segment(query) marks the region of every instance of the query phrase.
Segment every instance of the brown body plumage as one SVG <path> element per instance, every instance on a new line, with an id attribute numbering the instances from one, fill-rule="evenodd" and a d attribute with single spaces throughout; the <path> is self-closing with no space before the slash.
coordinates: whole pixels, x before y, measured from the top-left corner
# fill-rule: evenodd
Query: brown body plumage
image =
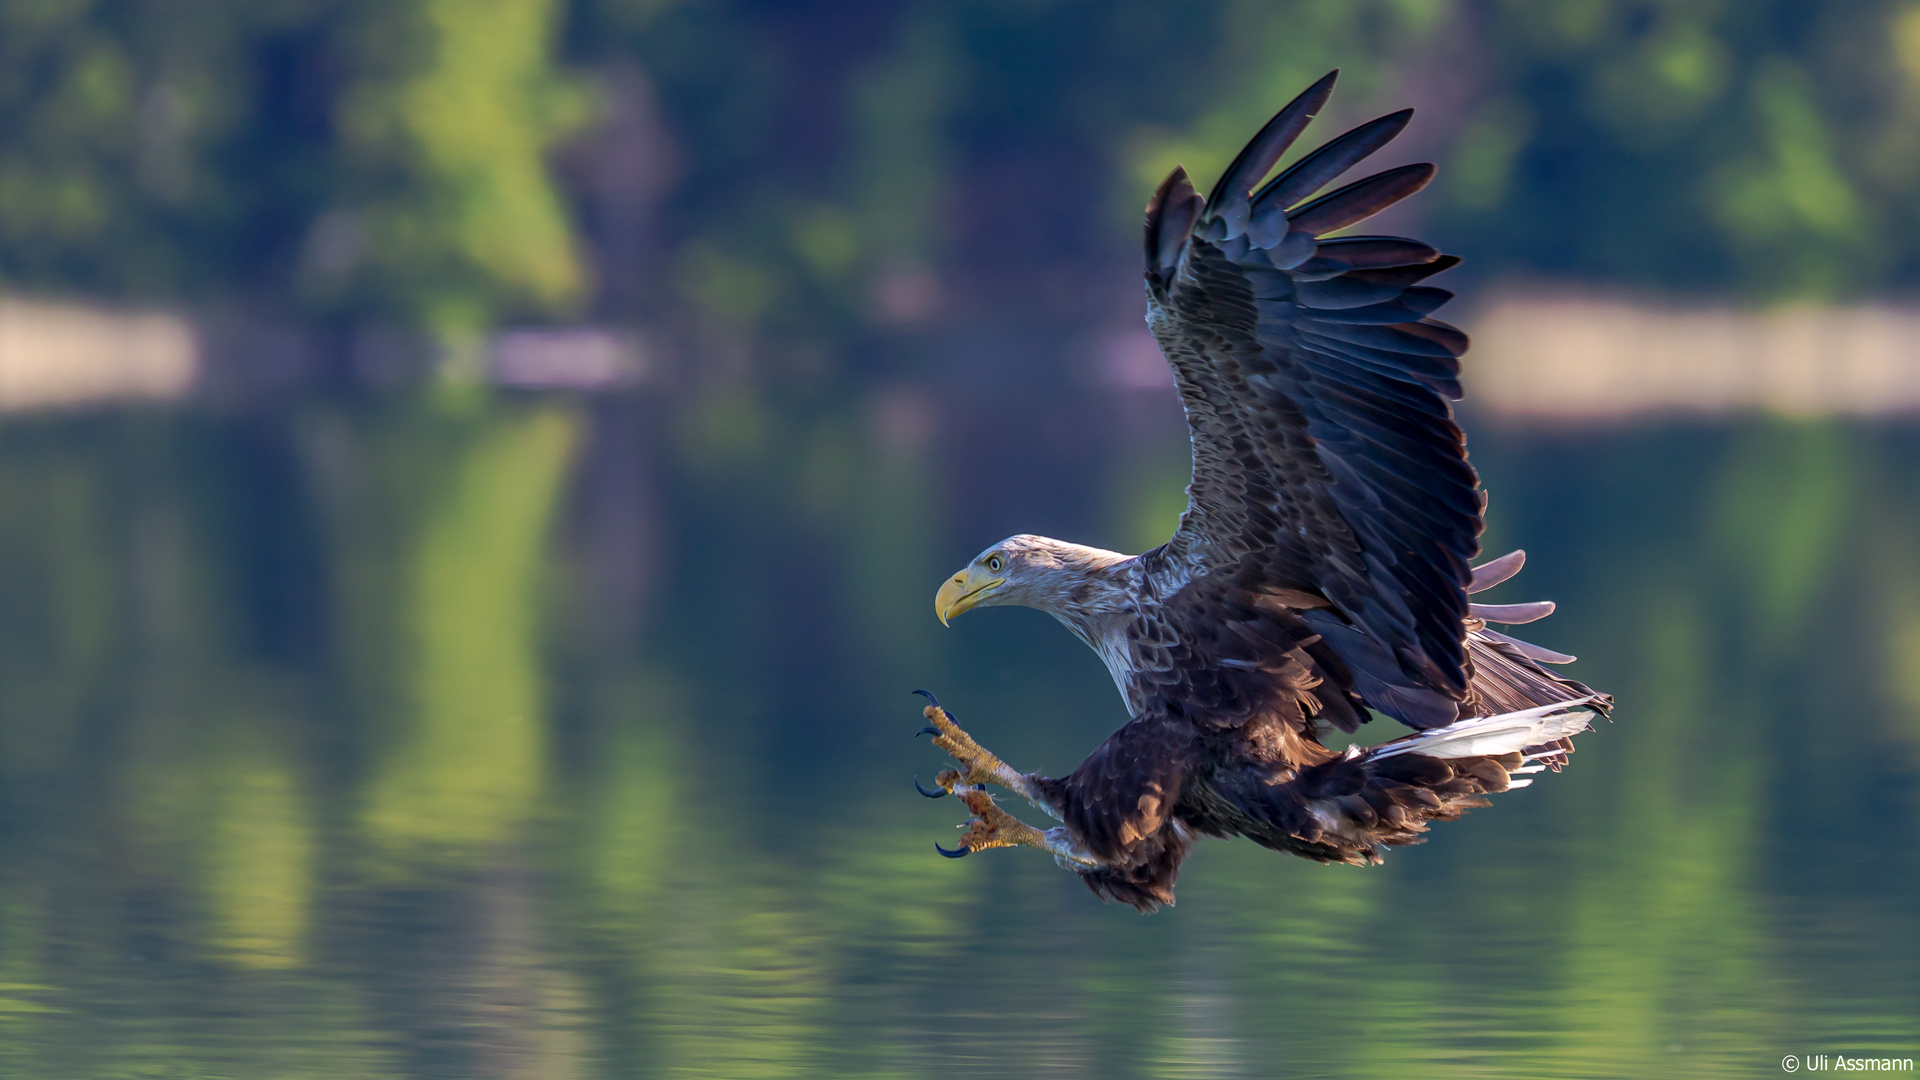
<path id="1" fill-rule="evenodd" d="M 1484 503 L 1451 412 L 1465 335 L 1426 316 L 1452 295 L 1416 283 L 1458 262 L 1419 242 L 1382 236 L 1323 239 L 1423 187 L 1433 167 L 1403 166 L 1304 201 L 1399 132 L 1411 113 L 1394 113 L 1341 136 L 1254 190 L 1332 92 L 1331 74 L 1282 111 L 1251 142 L 1204 201 L 1177 169 L 1149 203 L 1146 228 L 1148 321 L 1173 367 L 1191 430 L 1194 462 L 1188 509 L 1169 543 L 1136 557 L 1023 535 L 992 546 L 941 588 L 942 619 L 976 606 L 1015 604 L 1048 611 L 1103 657 L 1132 717 L 1067 778 L 1014 774 L 935 714 L 942 742 L 966 767 L 942 779 L 980 812 L 968 847 L 1023 843 L 1050 849 L 1099 895 L 1148 910 L 1170 901 L 1178 865 L 1197 835 L 1243 835 L 1264 846 L 1327 862 L 1377 862 L 1383 846 L 1418 843 L 1428 821 L 1450 819 L 1523 781 L 1512 776 L 1562 764 L 1571 736 L 1609 700 L 1540 666 L 1572 659 L 1489 631 L 1486 622 L 1528 622 L 1553 610 L 1550 603 L 1477 607 L 1466 598 L 1519 570 L 1519 552 L 1472 570 Z M 975 786 L 992 781 L 1014 789 L 1063 822 L 1059 829 L 1002 837 L 999 815 Z M 1380 746 L 1336 753 L 1319 740 L 1328 726 L 1352 733 L 1373 708 L 1423 733 Z"/>

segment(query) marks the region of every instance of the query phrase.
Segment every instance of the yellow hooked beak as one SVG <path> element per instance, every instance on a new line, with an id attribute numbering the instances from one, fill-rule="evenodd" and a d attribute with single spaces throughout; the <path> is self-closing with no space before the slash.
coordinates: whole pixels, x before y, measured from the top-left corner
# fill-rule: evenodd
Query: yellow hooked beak
<path id="1" fill-rule="evenodd" d="M 951 618 L 976 606 L 985 595 L 1005 583 L 1006 578 L 989 578 L 972 566 L 945 581 L 936 594 L 935 608 L 937 616 L 945 626 Z"/>

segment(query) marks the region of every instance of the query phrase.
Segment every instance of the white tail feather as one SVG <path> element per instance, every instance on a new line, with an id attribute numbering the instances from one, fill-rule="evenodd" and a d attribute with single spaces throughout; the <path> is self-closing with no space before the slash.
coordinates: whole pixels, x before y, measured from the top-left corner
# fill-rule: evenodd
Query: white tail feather
<path id="1" fill-rule="evenodd" d="M 1409 753 L 1443 759 L 1510 754 L 1585 731 L 1600 713 L 1595 704 L 1601 697 L 1596 695 L 1489 717 L 1464 720 L 1376 746 L 1365 755 L 1371 760 Z"/>

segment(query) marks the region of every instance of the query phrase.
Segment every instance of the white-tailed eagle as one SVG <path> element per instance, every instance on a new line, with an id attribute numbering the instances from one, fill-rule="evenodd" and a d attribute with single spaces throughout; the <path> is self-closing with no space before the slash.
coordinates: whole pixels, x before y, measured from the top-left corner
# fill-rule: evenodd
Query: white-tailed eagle
<path id="1" fill-rule="evenodd" d="M 993 545 L 939 587 L 935 608 L 942 621 L 978 606 L 1021 605 L 1049 612 L 1102 657 L 1132 717 L 1064 779 L 1016 772 L 980 747 L 934 702 L 925 709 L 935 741 L 961 765 L 941 772 L 934 796 L 957 793 L 974 813 L 954 855 L 1015 844 L 1044 848 L 1100 896 L 1150 911 L 1171 901 L 1177 869 L 1198 835 L 1234 836 L 1324 862 L 1374 863 L 1386 846 L 1419 843 L 1429 821 L 1450 819 L 1564 761 L 1572 737 L 1610 706 L 1610 699 L 1541 666 L 1572 660 L 1487 628 L 1545 617 L 1553 604 L 1478 605 L 1467 598 L 1519 571 L 1520 551 L 1474 568 L 1485 503 L 1452 412 L 1466 335 L 1428 316 L 1452 295 L 1419 283 L 1459 262 L 1423 243 L 1393 236 L 1333 236 L 1426 186 L 1434 166 L 1407 164 L 1314 196 L 1405 128 L 1411 109 L 1359 125 L 1267 180 L 1267 174 L 1331 96 L 1335 72 L 1283 108 L 1243 149 L 1205 200 L 1177 168 L 1146 206 L 1146 319 L 1173 369 L 1192 436 L 1190 502 L 1171 540 L 1136 557 L 1023 534 Z M 1330 727 L 1353 733 L 1373 709 L 1417 731 L 1378 746 L 1331 750 L 1319 738 Z M 995 806 L 984 785 L 1009 788 L 1062 823 L 1044 832 Z"/>

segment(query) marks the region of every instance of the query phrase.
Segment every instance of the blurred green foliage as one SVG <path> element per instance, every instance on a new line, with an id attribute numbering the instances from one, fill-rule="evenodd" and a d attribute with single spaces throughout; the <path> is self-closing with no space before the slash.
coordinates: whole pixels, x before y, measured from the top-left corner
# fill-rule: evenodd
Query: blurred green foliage
<path id="1" fill-rule="evenodd" d="M 1334 119 L 1411 102 L 1426 112 L 1409 145 L 1444 165 L 1441 193 L 1421 210 L 1439 236 L 1488 274 L 1548 274 L 1656 289 L 1837 297 L 1908 287 L 1920 276 L 1920 8 L 1905 0 L 1728 3 L 1723 0 L 1420 0 L 1031 3 L 691 4 L 660 0 L 195 1 L 178 5 L 0 0 L 0 282 L 10 288 L 245 308 L 309 321 L 402 323 L 456 339 L 503 320 L 599 316 L 692 322 L 724 335 L 776 341 L 774 367 L 805 367 L 804 343 L 893 334 L 921 317 L 888 290 L 932 268 L 946 281 L 997 277 L 1014 290 L 1047 263 L 1126 256 L 1144 194 L 1177 161 L 1207 181 L 1267 113 L 1328 66 L 1348 71 Z M 656 221 L 652 243 L 629 244 L 636 218 Z"/>
<path id="2" fill-rule="evenodd" d="M 555 0 L 424 0 L 418 3 L 371 6 L 367 22 L 356 27 L 349 56 L 364 64 L 364 76 L 345 89 L 338 107 L 339 154 L 358 180 L 320 223 L 343 233 L 339 243 L 363 245 L 365 268 L 349 266 L 336 276 L 351 280 L 356 300 L 396 294 L 413 302 L 440 334 L 472 333 L 502 313 L 528 309 L 564 313 L 579 300 L 583 284 L 566 211 L 545 170 L 545 154 L 555 140 L 583 124 L 590 108 L 584 90 L 556 71 L 550 55 L 553 32 L 562 12 Z"/>
<path id="3" fill-rule="evenodd" d="M 13 288 L 135 299 L 252 305 L 268 314 L 398 319 L 444 334 L 469 333 L 504 315 L 569 311 L 584 291 L 567 209 L 547 173 L 547 152 L 591 114 L 588 94 L 554 65 L 552 43 L 563 9 L 549 0 L 319 4 L 303 0 L 159 5 L 24 0 L 0 8 L 0 273 Z"/>
<path id="4" fill-rule="evenodd" d="M 1439 223 L 1454 246 L 1496 264 L 1654 288 L 1831 298 L 1910 287 L 1920 272 L 1920 47 L 1920 8 L 1905 2 L 1731 4 L 1708 0 L 1537 5 L 1503 0 L 1473 7 L 1487 92 L 1455 144 L 1461 170 L 1450 182 L 1455 210 Z"/>

